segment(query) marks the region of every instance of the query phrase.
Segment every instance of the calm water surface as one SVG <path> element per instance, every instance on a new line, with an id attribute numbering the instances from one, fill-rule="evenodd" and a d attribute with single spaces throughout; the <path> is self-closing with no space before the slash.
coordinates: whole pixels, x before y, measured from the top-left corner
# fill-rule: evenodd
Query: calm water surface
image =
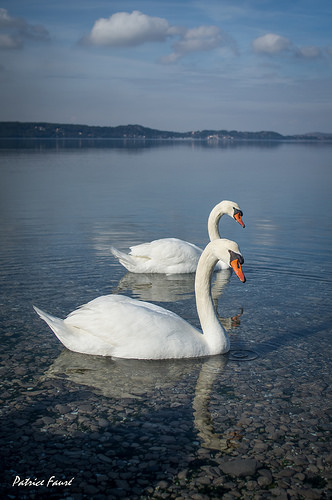
<path id="1" fill-rule="evenodd" d="M 271 419 L 272 389 L 277 387 L 281 398 L 296 395 L 296 407 L 308 412 L 308 392 L 319 392 L 322 406 L 327 404 L 325 391 L 330 381 L 332 316 L 331 285 L 332 146 L 312 144 L 243 144 L 208 145 L 197 143 L 60 143 L 32 143 L 1 144 L 0 153 L 0 252 L 1 302 L 2 384 L 8 392 L 9 408 L 27 387 L 37 389 L 45 378 L 58 377 L 112 399 L 131 397 L 136 410 L 154 398 L 155 404 L 170 405 L 174 394 L 192 395 L 191 402 L 198 442 L 211 441 L 199 431 L 197 386 L 203 387 L 205 409 L 210 409 L 216 434 L 223 435 L 225 428 L 219 405 L 235 404 L 237 413 L 249 412 L 250 404 L 268 405 L 270 409 L 261 418 Z M 212 207 L 223 199 L 235 200 L 244 211 L 245 230 L 226 216 L 220 222 L 221 235 L 238 242 L 245 259 L 246 284 L 227 273 L 217 275 L 213 287 L 219 314 L 230 335 L 232 350 L 229 357 L 216 357 L 215 361 L 195 360 L 152 362 L 127 362 L 80 355 L 66 351 L 48 328 L 32 311 L 32 304 L 62 317 L 80 305 L 102 294 L 120 293 L 161 304 L 199 327 L 193 292 L 193 276 L 155 276 L 130 274 L 109 254 L 111 244 L 123 250 L 133 244 L 169 236 L 179 237 L 201 246 L 207 243 L 207 218 Z"/>

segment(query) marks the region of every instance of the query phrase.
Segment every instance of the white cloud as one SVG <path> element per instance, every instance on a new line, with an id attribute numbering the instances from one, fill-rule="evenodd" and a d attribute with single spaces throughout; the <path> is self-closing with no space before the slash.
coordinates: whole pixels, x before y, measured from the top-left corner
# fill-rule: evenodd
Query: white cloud
<path id="1" fill-rule="evenodd" d="M 159 60 L 163 63 L 171 63 L 176 61 L 180 58 L 189 53 L 212 50 L 224 44 L 235 45 L 222 31 L 218 26 L 201 26 L 194 28 L 188 29 L 184 27 L 170 25 L 166 19 L 157 17 L 151 17 L 136 10 L 130 13 L 124 12 L 120 12 L 113 14 L 109 19 L 101 18 L 96 21 L 89 35 L 82 38 L 80 42 L 86 45 L 117 47 L 136 46 L 149 42 L 164 42 L 169 38 L 177 36 L 178 40 L 174 42 L 172 47 L 173 52 Z"/>
<path id="2" fill-rule="evenodd" d="M 115 13 L 108 19 L 102 18 L 96 21 L 89 35 L 80 41 L 87 44 L 116 47 L 123 46 L 136 46 L 148 42 L 163 41 L 169 36 L 173 35 L 176 31 L 169 24 L 166 19 L 148 16 L 138 11 L 133 11 L 132 13 L 122 12 Z"/>
<path id="3" fill-rule="evenodd" d="M 0 49 L 14 49 L 21 48 L 25 39 L 32 39 L 38 41 L 44 41 L 49 40 L 49 33 L 42 25 L 31 25 L 22 18 L 14 18 L 9 15 L 7 10 L 3 8 L 0 8 Z"/>
<path id="4" fill-rule="evenodd" d="M 188 52 L 209 50 L 217 47 L 220 45 L 222 37 L 220 28 L 216 26 L 200 26 L 200 27 L 187 30 L 181 40 L 174 44 L 175 49 L 183 54 Z"/>
<path id="5" fill-rule="evenodd" d="M 323 56 L 323 51 L 320 47 L 316 46 L 297 47 L 289 38 L 286 38 L 276 34 L 269 33 L 255 39 L 252 43 L 253 49 L 256 53 L 260 53 L 270 55 L 277 55 L 283 52 L 288 52 L 291 56 L 295 56 L 304 59 L 312 60 L 317 59 Z"/>
<path id="6" fill-rule="evenodd" d="M 301 57 L 308 59 L 316 59 L 322 56 L 322 52 L 320 48 L 316 46 L 309 46 L 307 47 L 302 47 L 297 50 L 297 54 Z"/>
<path id="7" fill-rule="evenodd" d="M 200 26 L 200 27 L 184 30 L 181 34 L 180 40 L 174 43 L 172 47 L 174 51 L 169 55 L 161 59 L 161 62 L 166 63 L 174 62 L 185 55 L 189 53 L 201 51 L 208 51 L 216 48 L 222 45 L 224 37 L 220 28 L 216 26 Z"/>
<path id="8" fill-rule="evenodd" d="M 255 39 L 252 43 L 253 48 L 256 53 L 274 54 L 278 54 L 281 52 L 291 49 L 292 45 L 290 39 L 281 36 L 273 33 L 269 33 Z"/>

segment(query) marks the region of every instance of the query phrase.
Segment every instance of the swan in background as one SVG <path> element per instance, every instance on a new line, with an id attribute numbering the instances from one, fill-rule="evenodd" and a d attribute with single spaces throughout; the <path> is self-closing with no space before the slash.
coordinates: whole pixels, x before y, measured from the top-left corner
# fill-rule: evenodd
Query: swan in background
<path id="1" fill-rule="evenodd" d="M 229 263 L 241 281 L 246 282 L 241 265 L 244 261 L 238 245 L 233 241 L 225 239 L 216 239 L 208 244 L 201 256 L 197 267 L 195 283 L 196 304 L 202 332 L 174 313 L 159 306 L 120 295 L 110 295 L 100 296 L 71 313 L 63 320 L 50 315 L 35 307 L 33 308 L 49 326 L 62 343 L 70 350 L 82 353 L 132 359 L 167 359 L 196 357 L 227 353 L 231 346 L 226 332 L 218 320 L 211 295 L 211 279 L 214 268 L 219 259 Z"/>
<path id="2" fill-rule="evenodd" d="M 110 249 L 112 253 L 127 270 L 134 273 L 155 273 L 170 274 L 195 273 L 202 249 L 191 243 L 175 238 L 164 238 L 130 247 L 129 255 L 120 251 L 113 247 Z M 210 213 L 208 220 L 208 232 L 210 241 L 221 238 L 218 228 L 220 218 L 225 214 L 233 218 L 243 227 L 245 226 L 242 220 L 243 213 L 237 203 L 225 200 L 215 206 Z M 216 270 L 225 269 L 229 267 L 227 262 L 220 261 L 216 267 Z"/>

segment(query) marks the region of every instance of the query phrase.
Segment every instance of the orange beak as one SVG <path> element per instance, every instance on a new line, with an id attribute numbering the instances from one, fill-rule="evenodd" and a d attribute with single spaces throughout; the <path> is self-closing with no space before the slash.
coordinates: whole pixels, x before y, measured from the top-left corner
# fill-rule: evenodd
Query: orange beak
<path id="1" fill-rule="evenodd" d="M 237 222 L 244 228 L 245 228 L 245 225 L 243 221 L 240 213 L 239 212 L 235 214 L 234 217 Z"/>
<path id="2" fill-rule="evenodd" d="M 246 279 L 242 270 L 241 264 L 240 263 L 238 259 L 235 259 L 231 261 L 230 264 L 236 274 L 240 280 L 240 281 L 244 283 L 246 280 Z"/>

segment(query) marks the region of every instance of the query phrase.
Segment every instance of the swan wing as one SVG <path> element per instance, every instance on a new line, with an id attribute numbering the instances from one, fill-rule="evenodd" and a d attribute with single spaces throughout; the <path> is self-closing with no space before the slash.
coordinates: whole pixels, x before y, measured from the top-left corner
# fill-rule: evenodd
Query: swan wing
<path id="1" fill-rule="evenodd" d="M 77 338 L 77 345 L 75 349 L 79 352 L 127 358 L 144 359 L 156 359 L 186 357 L 191 357 L 195 355 L 199 355 L 204 344 L 202 334 L 183 319 L 174 313 L 156 305 L 122 296 L 116 295 L 106 295 L 98 298 L 82 306 L 68 315 L 64 321 L 66 325 Z"/>
<path id="2" fill-rule="evenodd" d="M 169 274 L 184 273 L 195 272 L 199 258 L 203 250 L 191 243 L 175 238 L 166 238 L 130 247 L 130 256 L 136 260 L 137 265 L 146 268 L 145 272 L 159 272 Z"/>

